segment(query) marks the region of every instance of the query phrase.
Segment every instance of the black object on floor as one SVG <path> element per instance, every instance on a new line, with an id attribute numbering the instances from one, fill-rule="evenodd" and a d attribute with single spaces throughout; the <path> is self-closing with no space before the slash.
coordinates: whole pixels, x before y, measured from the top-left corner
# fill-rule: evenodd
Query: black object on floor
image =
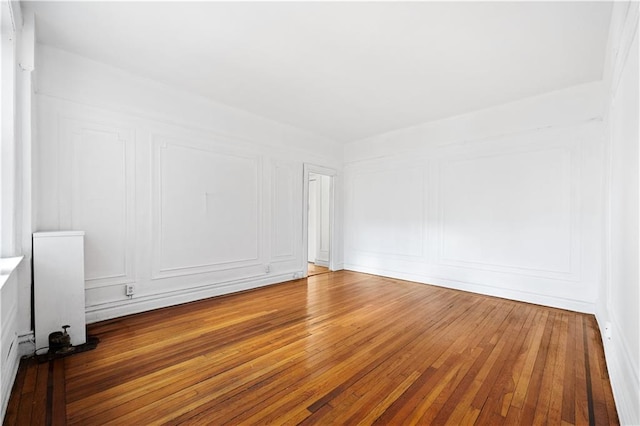
<path id="1" fill-rule="evenodd" d="M 35 356 L 38 363 L 42 363 L 56 359 L 62 358 L 71 355 L 78 353 L 84 352 L 95 349 L 99 342 L 99 338 L 95 336 L 88 336 L 87 342 L 81 345 L 71 346 L 69 350 L 61 352 L 48 353 Z"/>

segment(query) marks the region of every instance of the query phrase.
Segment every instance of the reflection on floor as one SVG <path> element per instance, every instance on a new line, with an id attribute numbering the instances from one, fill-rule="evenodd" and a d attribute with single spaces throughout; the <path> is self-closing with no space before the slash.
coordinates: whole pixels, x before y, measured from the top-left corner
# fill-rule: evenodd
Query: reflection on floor
<path id="1" fill-rule="evenodd" d="M 317 265 L 309 261 L 308 266 L 308 276 L 311 276 L 325 273 L 329 272 L 329 268 Z"/>
<path id="2" fill-rule="evenodd" d="M 336 425 L 348 424 L 495 425 L 619 425 L 600 334 L 594 316 L 423 284 L 346 271 L 337 271 L 309 278 L 306 282 L 292 281 L 88 325 L 88 334 L 101 339 L 97 349 L 40 364 L 33 358 L 21 361 L 3 424 L 7 426 L 42 425 L 231 424 L 235 425 L 290 424 Z"/>

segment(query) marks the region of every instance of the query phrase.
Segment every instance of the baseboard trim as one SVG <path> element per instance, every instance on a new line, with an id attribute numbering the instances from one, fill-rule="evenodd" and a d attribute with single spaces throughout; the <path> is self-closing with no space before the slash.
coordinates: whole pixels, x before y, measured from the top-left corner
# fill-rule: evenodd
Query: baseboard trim
<path id="1" fill-rule="evenodd" d="M 623 335 L 619 324 L 604 312 L 599 311 L 595 313 L 603 344 L 608 373 L 619 418 L 621 425 L 640 425 L 640 407 L 637 405 L 640 400 L 640 373 L 634 363 L 627 344 L 623 339 L 619 339 L 618 344 L 613 340 L 606 337 L 605 328 L 605 324 L 608 322 L 607 317 L 611 318 L 610 322 L 612 330 L 610 334 L 614 337 Z"/>
<path id="2" fill-rule="evenodd" d="M 138 296 L 126 301 L 119 301 L 86 307 L 86 320 L 88 324 L 110 319 L 180 304 L 187 303 L 203 299 L 252 289 L 293 280 L 296 278 L 293 272 L 267 276 L 262 278 L 256 278 L 209 284 L 197 287 L 144 296 Z"/>
<path id="3" fill-rule="evenodd" d="M 449 280 L 411 273 L 402 272 L 377 268 L 364 267 L 359 265 L 345 264 L 343 269 L 359 272 L 410 281 L 458 290 L 495 297 L 535 304 L 577 312 L 594 314 L 595 308 L 594 304 L 577 300 L 554 297 L 538 294 L 500 288 L 461 281 Z"/>
<path id="4" fill-rule="evenodd" d="M 335 271 L 344 270 L 344 263 L 340 262 L 334 265 L 334 269 L 331 270 Z"/>

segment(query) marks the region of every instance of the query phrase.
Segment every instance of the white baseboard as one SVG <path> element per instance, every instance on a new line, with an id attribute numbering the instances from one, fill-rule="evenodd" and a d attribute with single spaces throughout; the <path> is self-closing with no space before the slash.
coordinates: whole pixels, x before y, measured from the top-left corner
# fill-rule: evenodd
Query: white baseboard
<path id="1" fill-rule="evenodd" d="M 87 324 L 123 316 L 171 306 L 195 301 L 207 298 L 251 289 L 284 282 L 296 279 L 295 274 L 291 272 L 282 274 L 218 283 L 214 283 L 198 287 L 145 296 L 134 296 L 131 300 L 114 302 L 86 307 L 86 318 Z"/>
<path id="2" fill-rule="evenodd" d="M 594 304 L 571 299 L 567 299 L 525 292 L 466 282 L 430 277 L 419 274 L 401 272 L 388 270 L 377 268 L 363 267 L 359 265 L 345 264 L 344 269 L 392 278 L 399 279 L 448 288 L 512 300 L 535 304 L 584 313 L 594 313 L 595 308 Z"/>
<path id="3" fill-rule="evenodd" d="M 625 340 L 621 338 L 616 339 L 616 336 L 623 336 L 621 327 L 614 320 L 610 321 L 612 339 L 606 337 L 605 328 L 608 317 L 605 312 L 597 311 L 596 317 L 602 338 L 609 377 L 620 422 L 623 425 L 640 425 L 640 374 Z"/>
<path id="4" fill-rule="evenodd" d="M 314 263 L 316 265 L 329 268 L 329 263 L 328 261 L 324 261 L 322 260 L 316 259 Z"/>

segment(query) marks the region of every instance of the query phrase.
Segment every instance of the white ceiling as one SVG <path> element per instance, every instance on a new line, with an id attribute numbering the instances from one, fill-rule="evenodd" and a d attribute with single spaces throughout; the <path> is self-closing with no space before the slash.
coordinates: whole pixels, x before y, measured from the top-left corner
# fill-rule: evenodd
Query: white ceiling
<path id="1" fill-rule="evenodd" d="M 194 92 L 216 101 L 345 142 L 526 97 L 601 79 L 612 4 L 599 2 L 480 2 L 468 3 L 404 2 L 305 2 L 259 3 L 235 2 L 27 2 L 26 7 L 35 10 L 39 41 Z"/>

